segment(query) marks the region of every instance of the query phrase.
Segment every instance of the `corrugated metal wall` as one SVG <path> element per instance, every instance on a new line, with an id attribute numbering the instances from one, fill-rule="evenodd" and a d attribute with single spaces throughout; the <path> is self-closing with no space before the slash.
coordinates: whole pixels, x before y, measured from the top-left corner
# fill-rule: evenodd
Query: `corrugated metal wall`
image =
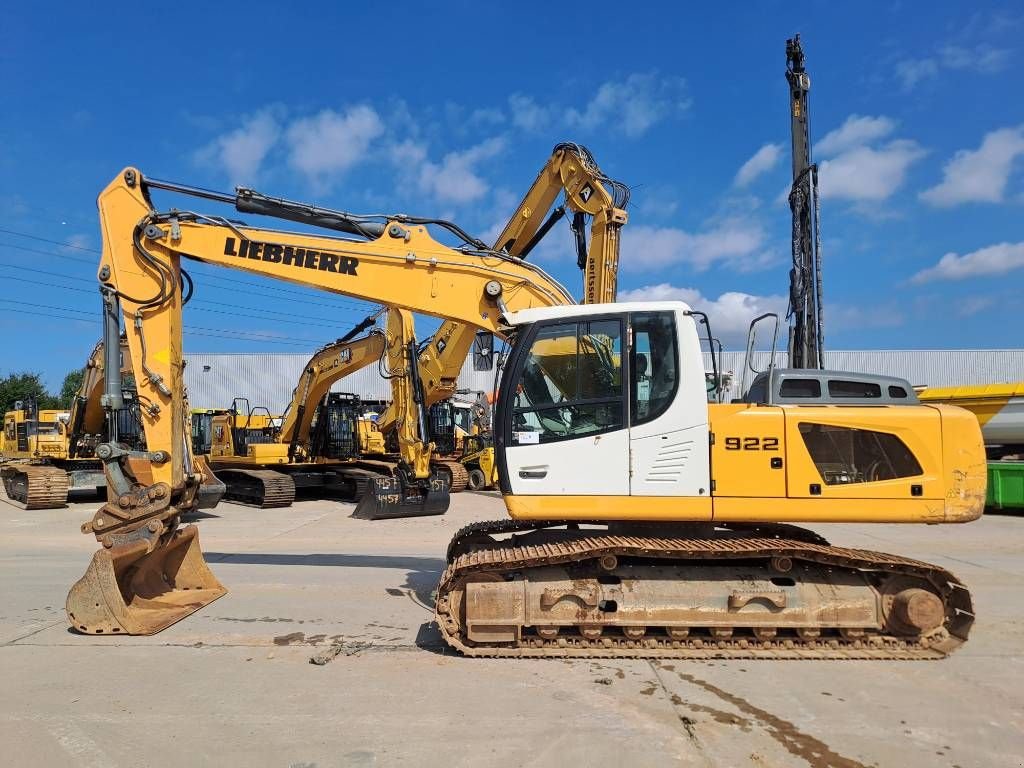
<path id="1" fill-rule="evenodd" d="M 826 353 L 826 364 L 830 369 L 856 371 L 901 377 L 915 385 L 946 386 L 1024 381 L 1024 349 L 1009 350 L 983 350 L 835 351 Z M 186 354 L 185 378 L 192 406 L 198 408 L 226 408 L 234 397 L 247 397 L 253 406 L 264 405 L 277 414 L 290 402 L 292 391 L 310 354 Z M 333 390 L 357 393 L 365 399 L 390 400 L 390 386 L 379 376 L 376 366 L 372 365 L 336 384 Z M 468 360 L 457 382 L 461 389 L 491 391 L 494 379 L 494 372 L 474 372 Z M 730 396 L 738 396 L 743 364 L 743 352 L 726 352 L 723 356 L 723 369 L 735 373 L 735 383 Z M 759 352 L 754 355 L 753 365 L 760 370 L 768 365 L 769 352 Z M 778 353 L 776 365 L 784 365 L 784 354 Z M 710 358 L 705 354 L 705 369 L 711 370 Z"/>
<path id="2" fill-rule="evenodd" d="M 293 390 L 310 355 L 286 353 L 239 354 L 186 354 L 185 382 L 188 389 L 190 404 L 193 408 L 227 408 L 235 397 L 246 397 L 252 406 L 265 406 L 275 413 L 280 413 L 290 401 Z M 366 400 L 391 400 L 390 384 L 378 374 L 377 365 L 371 365 L 338 382 L 332 387 L 333 391 L 354 392 Z M 493 386 L 493 372 L 473 372 L 471 361 L 467 361 L 458 379 L 459 389 L 489 391 Z"/>

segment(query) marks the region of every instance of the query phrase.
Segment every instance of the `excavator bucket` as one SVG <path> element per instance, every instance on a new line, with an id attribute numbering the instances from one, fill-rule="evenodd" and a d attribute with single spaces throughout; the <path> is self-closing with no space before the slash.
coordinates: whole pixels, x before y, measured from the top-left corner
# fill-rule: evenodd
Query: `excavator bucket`
<path id="1" fill-rule="evenodd" d="M 424 484 L 406 483 L 400 475 L 374 477 L 359 500 L 351 517 L 369 520 L 401 518 L 444 514 L 448 509 L 450 501 L 450 490 L 447 479 L 435 475 Z"/>
<path id="2" fill-rule="evenodd" d="M 197 526 L 192 525 L 177 529 L 168 542 L 148 551 L 149 545 L 145 540 L 101 550 L 95 553 L 85 574 L 70 590 L 66 603 L 67 616 L 73 629 L 84 634 L 143 635 L 155 634 L 212 602 L 227 592 L 210 570 L 200 549 Z"/>

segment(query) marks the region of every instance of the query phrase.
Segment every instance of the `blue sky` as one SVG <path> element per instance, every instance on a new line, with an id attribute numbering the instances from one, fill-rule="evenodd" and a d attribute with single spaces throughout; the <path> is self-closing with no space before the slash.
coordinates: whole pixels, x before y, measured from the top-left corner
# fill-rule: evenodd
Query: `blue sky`
<path id="1" fill-rule="evenodd" d="M 0 36 L 0 85 L 5 107 L 0 133 L 0 254 L 5 276 L 0 312 L 4 349 L 0 370 L 40 370 L 52 386 L 85 359 L 98 334 L 96 194 L 127 164 L 149 175 L 227 190 L 239 182 L 265 192 L 358 212 L 395 211 L 452 218 L 474 233 L 494 236 L 558 141 L 574 140 L 590 147 L 606 173 L 633 186 L 629 223 L 623 232 L 620 298 L 682 298 L 707 311 L 729 347 L 738 348 L 750 316 L 785 305 L 789 255 L 789 136 L 784 41 L 800 31 L 811 77 L 812 135 L 821 172 L 827 348 L 1019 348 L 1024 261 L 1024 9 L 1013 3 L 899 3 L 756 3 L 688 9 L 678 3 L 561 7 L 523 2 L 501 9 L 480 3 L 388 4 L 387 8 L 250 2 L 177 4 L 175 12 L 130 5 L 100 13 L 82 4 L 10 6 Z M 197 265 L 197 296 L 187 310 L 186 350 L 306 352 L 344 332 L 371 308 L 365 304 Z M 535 258 L 579 294 L 580 281 L 567 228 L 558 227 Z"/>

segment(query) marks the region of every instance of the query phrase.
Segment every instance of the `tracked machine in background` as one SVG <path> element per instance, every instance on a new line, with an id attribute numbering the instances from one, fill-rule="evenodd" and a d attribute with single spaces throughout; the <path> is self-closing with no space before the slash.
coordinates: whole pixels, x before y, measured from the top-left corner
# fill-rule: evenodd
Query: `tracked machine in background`
<path id="1" fill-rule="evenodd" d="M 447 319 L 498 335 L 510 345 L 493 423 L 501 492 L 512 520 L 475 524 L 454 537 L 434 609 L 445 641 L 467 654 L 493 656 L 608 656 L 802 658 L 940 658 L 966 640 L 974 615 L 968 590 L 952 574 L 935 566 L 901 557 L 829 545 L 821 536 L 787 523 L 896 522 L 927 524 L 965 522 L 979 517 L 984 503 L 985 460 L 978 421 L 965 410 L 939 405 L 819 401 L 806 407 L 782 402 L 708 403 L 698 330 L 701 314 L 680 302 L 577 305 L 566 290 L 535 266 L 463 237 L 463 248 L 449 248 L 430 237 L 427 224 L 462 232 L 450 223 L 395 215 L 382 222 L 380 236 L 366 237 L 367 218 L 260 195 L 247 189 L 231 196 L 151 179 L 129 167 L 104 190 L 98 201 L 104 241 L 99 271 L 107 336 L 115 345 L 123 314 L 141 395 L 160 407 L 143 414 L 147 451 L 99 445 L 113 498 L 82 527 L 104 545 L 67 598 L 68 618 L 75 630 L 92 634 L 146 634 L 160 630 L 216 599 L 225 591 L 204 562 L 194 526 L 180 525 L 205 485 L 186 437 L 189 418 L 181 377 L 181 259 L 192 259 Z M 355 235 L 348 238 L 249 227 L 222 216 L 155 209 L 149 194 L 161 190 L 232 204 L 240 211 L 272 215 Z M 116 398 L 107 398 L 108 413 L 117 416 Z M 170 350 L 147 360 L 143 349 Z"/>
<path id="2" fill-rule="evenodd" d="M 557 225 L 567 219 L 573 235 L 578 266 L 583 278 L 582 304 L 613 302 L 616 298 L 622 228 L 628 223 L 629 189 L 627 185 L 608 176 L 585 146 L 572 142 L 558 143 L 489 250 L 518 261 L 524 261 Z M 425 407 L 430 408 L 456 396 L 458 376 L 475 345 L 487 354 L 479 357 L 488 363 L 482 370 L 491 370 L 494 362 L 493 333 L 449 317 L 420 348 L 417 363 Z M 438 460 L 448 466 L 454 486 L 468 481 L 475 459 L 468 463 L 452 455 Z M 398 418 L 394 402 L 381 416 L 378 423 L 387 436 Z M 480 451 L 494 451 L 480 441 L 476 441 Z M 483 457 L 485 465 L 493 456 Z M 477 242 L 477 246 L 486 249 L 483 243 Z"/>
<path id="3" fill-rule="evenodd" d="M 101 492 L 105 489 L 105 479 L 101 463 L 96 454 L 97 445 L 109 440 L 109 431 L 101 402 L 105 379 L 101 344 L 95 347 L 86 364 L 82 382 L 68 412 L 58 409 L 40 410 L 34 398 L 26 398 L 4 416 L 4 430 L 0 442 L 0 451 L 5 463 L 0 470 L 8 502 L 26 509 L 47 509 L 65 507 L 70 491 Z M 126 407 L 118 413 L 116 428 L 117 439 L 122 443 L 138 448 L 143 440 L 139 402 L 133 386 L 124 386 L 120 376 L 129 370 L 120 365 L 114 372 Z"/>

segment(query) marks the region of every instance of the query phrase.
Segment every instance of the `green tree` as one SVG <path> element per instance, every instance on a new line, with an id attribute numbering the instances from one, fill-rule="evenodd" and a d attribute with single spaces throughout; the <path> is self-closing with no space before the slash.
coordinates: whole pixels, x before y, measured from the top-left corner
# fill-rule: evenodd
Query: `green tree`
<path id="1" fill-rule="evenodd" d="M 70 408 L 82 384 L 85 372 L 84 368 L 70 371 L 65 377 L 63 381 L 59 397 L 60 405 L 61 408 Z"/>
<path id="2" fill-rule="evenodd" d="M 16 401 L 27 399 L 34 396 L 40 409 L 48 409 L 60 407 L 58 399 L 49 394 L 38 373 L 26 372 L 11 373 L 0 380 L 0 405 L 4 412 L 12 410 Z"/>

